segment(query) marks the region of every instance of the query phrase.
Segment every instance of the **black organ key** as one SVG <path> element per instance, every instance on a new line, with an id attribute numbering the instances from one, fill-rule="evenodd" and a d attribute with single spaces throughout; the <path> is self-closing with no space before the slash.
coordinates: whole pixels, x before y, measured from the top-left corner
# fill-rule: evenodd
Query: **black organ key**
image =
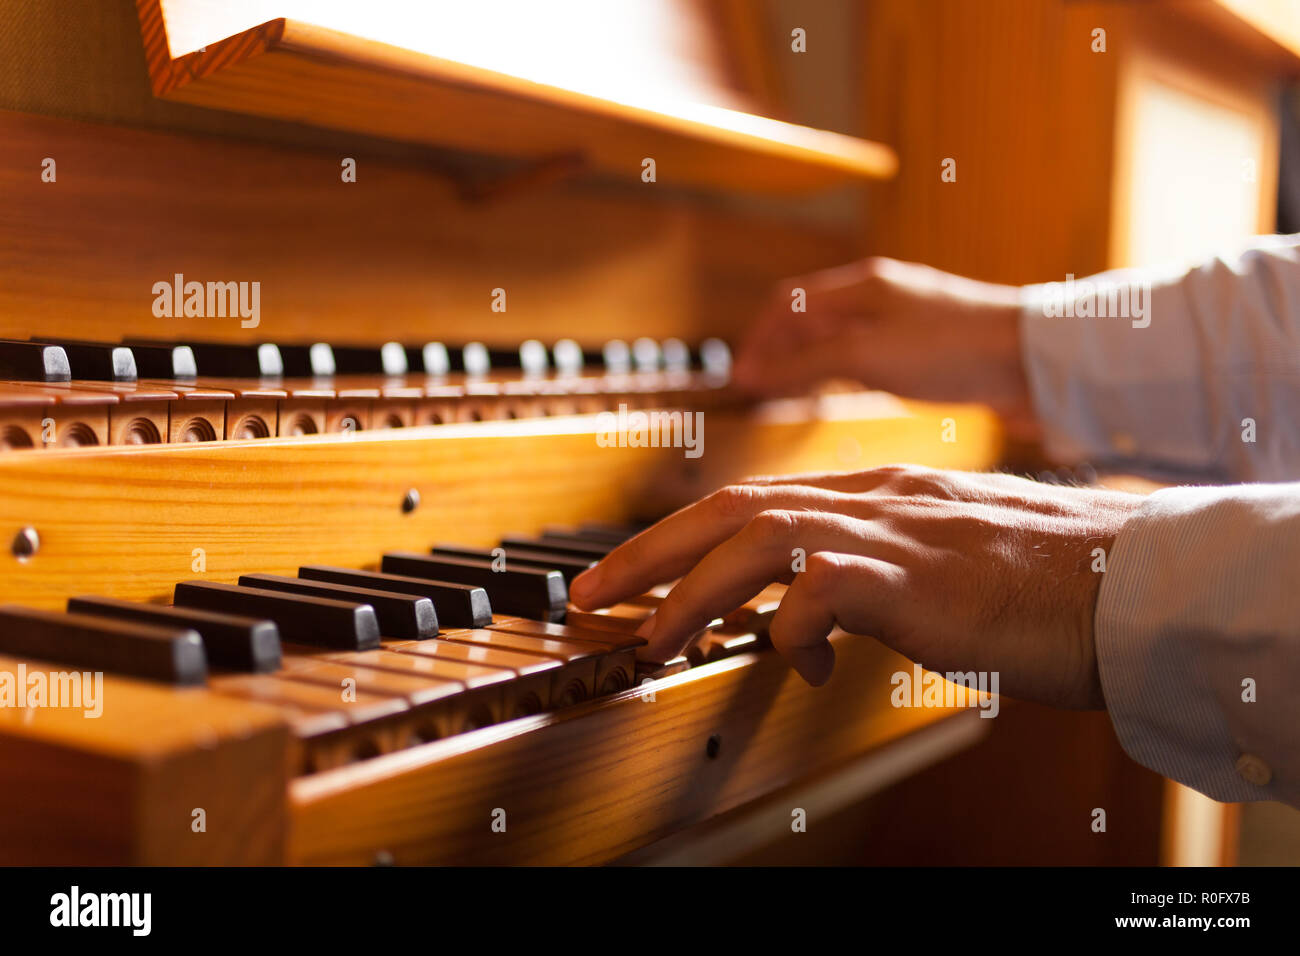
<path id="1" fill-rule="evenodd" d="M 197 609 L 125 601 L 107 597 L 84 596 L 68 599 L 68 611 L 180 629 L 192 629 L 200 635 L 210 666 L 255 673 L 275 671 L 281 664 L 281 651 L 278 627 L 273 621 Z"/>
<path id="2" fill-rule="evenodd" d="M 299 578 L 427 597 L 433 602 L 440 625 L 447 628 L 485 628 L 492 620 L 492 611 L 487 591 L 480 587 L 462 583 L 326 566 L 304 566 L 299 568 Z"/>
<path id="3" fill-rule="evenodd" d="M 449 349 L 450 371 L 462 373 L 470 377 L 481 377 L 486 375 L 491 371 L 492 363 L 489 349 L 482 342 L 471 342 L 460 347 Z"/>
<path id="4" fill-rule="evenodd" d="M 149 345 L 139 344 L 130 347 L 139 377 L 145 379 L 177 381 L 181 382 L 192 381 L 197 377 L 197 366 L 193 350 L 188 345 L 173 345 L 159 344 Z"/>
<path id="5" fill-rule="evenodd" d="M 365 650 L 380 647 L 380 631 L 374 609 L 368 604 L 217 583 L 199 582 L 182 582 L 175 587 L 175 604 L 274 620 L 284 641 L 343 650 Z"/>
<path id="6" fill-rule="evenodd" d="M 557 570 L 564 576 L 566 584 L 571 583 L 576 576 L 594 565 L 594 560 L 571 555 L 523 548 L 505 547 L 503 551 L 506 565 Z M 437 544 L 430 552 L 435 556 L 466 557 L 490 561 L 495 560 L 493 549 L 468 547 L 450 544 Z"/>
<path id="7" fill-rule="evenodd" d="M 486 351 L 488 370 L 503 370 L 513 372 L 520 372 L 528 376 L 541 376 L 546 374 L 550 366 L 549 357 L 545 345 L 537 340 L 527 340 L 516 348 L 495 346 L 482 346 L 477 343 L 472 343 L 464 348 L 471 354 L 463 357 L 468 371 L 476 362 L 474 351 L 481 347 Z M 470 371 L 470 374 L 483 374 Z"/>
<path id="8" fill-rule="evenodd" d="M 612 526 L 593 526 L 582 526 L 575 530 L 548 527 L 543 529 L 542 536 L 547 537 L 568 536 L 598 544 L 607 544 L 617 546 L 638 533 L 634 530 Z"/>
<path id="9" fill-rule="evenodd" d="M 284 377 L 292 378 L 330 378 L 334 376 L 336 369 L 333 351 L 329 345 L 324 343 L 280 345 L 278 347 L 281 357 Z"/>
<path id="10" fill-rule="evenodd" d="M 0 608 L 0 653 L 65 665 L 84 670 L 107 671 L 128 676 L 183 685 L 204 684 L 207 670 L 204 648 L 199 634 L 191 629 L 157 626 L 80 614 L 69 614 L 7 605 Z"/>
<path id="11" fill-rule="evenodd" d="M 621 541 L 616 543 L 607 536 L 596 536 L 584 531 L 570 531 L 548 528 L 543 530 L 538 539 L 540 544 L 552 549 L 562 549 L 566 546 L 572 546 L 578 548 L 589 549 L 593 552 L 599 550 L 606 554 L 613 550 Z"/>
<path id="12" fill-rule="evenodd" d="M 486 350 L 490 369 L 516 371 L 521 368 L 520 352 L 513 348 L 494 346 L 486 346 Z"/>
<path id="13" fill-rule="evenodd" d="M 440 378 L 446 376 L 451 370 L 451 358 L 447 348 L 442 342 L 430 342 L 417 346 L 407 346 L 405 350 L 408 369 L 411 374 L 424 374 L 430 377 Z"/>
<path id="14" fill-rule="evenodd" d="M 548 551 L 599 560 L 613 550 L 614 544 L 583 539 L 574 535 L 544 534 L 540 537 L 534 538 L 522 535 L 508 535 L 501 539 L 502 546 Z"/>
<path id="15" fill-rule="evenodd" d="M 38 342 L 24 341 L 0 340 L 0 379 L 39 382 L 67 382 L 71 380 L 70 363 L 65 350 L 61 347 Z"/>
<path id="16" fill-rule="evenodd" d="M 95 381 L 132 382 L 137 381 L 137 366 L 131 349 L 121 345 L 75 340 L 63 340 L 48 338 L 34 338 L 33 341 L 61 347 L 67 356 L 72 379 Z"/>
<path id="17" fill-rule="evenodd" d="M 574 533 L 585 536 L 592 535 L 609 540 L 621 542 L 629 539 L 649 527 L 649 524 L 635 522 L 624 524 L 620 524 L 601 522 L 582 522 Z M 564 533 L 563 529 L 544 529 L 543 534 L 553 534 Z"/>
<path id="18" fill-rule="evenodd" d="M 397 342 L 388 342 L 378 347 L 343 345 L 332 346 L 334 362 L 337 374 L 344 375 L 379 375 L 392 377 L 407 375 L 408 365 L 406 349 Z"/>
<path id="19" fill-rule="evenodd" d="M 492 562 L 468 558 L 429 556 L 404 552 L 385 554 L 382 561 L 382 570 L 386 573 L 453 581 L 479 586 L 487 590 L 493 607 L 498 613 L 515 614 L 545 621 L 563 621 L 567 602 L 567 590 L 563 577 L 558 571 L 511 567 L 500 571 L 494 570 Z"/>
<path id="20" fill-rule="evenodd" d="M 375 588 L 267 574 L 242 575 L 238 581 L 241 586 L 368 604 L 373 608 L 381 631 L 384 637 L 422 640 L 438 635 L 438 620 L 433 603 L 428 597 L 398 593 Z"/>
<path id="21" fill-rule="evenodd" d="M 270 343 L 248 344 L 203 342 L 187 342 L 195 359 L 198 374 L 207 377 L 271 379 L 283 378 L 283 360 L 277 346 Z M 139 344 L 148 345 L 167 344 L 140 339 Z M 135 345 L 138 340 L 127 340 L 127 345 Z"/>

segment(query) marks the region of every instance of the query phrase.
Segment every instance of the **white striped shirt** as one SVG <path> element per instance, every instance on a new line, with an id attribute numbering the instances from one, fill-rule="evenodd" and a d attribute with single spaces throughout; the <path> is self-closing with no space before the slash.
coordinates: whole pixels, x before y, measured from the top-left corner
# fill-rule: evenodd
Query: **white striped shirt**
<path id="1" fill-rule="evenodd" d="M 1121 285 L 1151 283 L 1145 317 L 1059 315 L 1057 288 L 1033 285 L 1025 288 L 1021 338 L 1033 399 L 1051 451 L 1063 458 L 1185 481 L 1275 483 L 1169 488 L 1152 495 L 1123 527 L 1109 555 L 1095 615 L 1096 646 L 1103 692 L 1118 737 L 1131 758 L 1158 772 L 1223 801 L 1281 800 L 1300 806 L 1300 482 L 1300 456 L 1300 236 L 1261 237 L 1240 254 L 1221 256 L 1183 274 L 1124 269 L 1093 278 L 1094 289 L 1073 287 L 1074 298 Z"/>

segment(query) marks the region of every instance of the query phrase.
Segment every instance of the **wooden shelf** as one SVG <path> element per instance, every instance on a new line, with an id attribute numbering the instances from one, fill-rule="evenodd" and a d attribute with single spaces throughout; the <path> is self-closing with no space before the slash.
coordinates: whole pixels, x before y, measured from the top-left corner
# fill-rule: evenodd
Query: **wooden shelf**
<path id="1" fill-rule="evenodd" d="M 587 169 L 639 183 L 643 158 L 654 157 L 659 184 L 771 194 L 808 192 L 855 181 L 889 178 L 898 166 L 894 152 L 884 145 L 717 107 L 685 104 L 669 112 L 629 105 L 440 58 L 294 20 L 274 19 L 188 54 L 172 58 L 159 0 L 138 0 L 150 76 L 155 96 L 197 105 L 393 139 L 532 161 L 580 160 Z"/>

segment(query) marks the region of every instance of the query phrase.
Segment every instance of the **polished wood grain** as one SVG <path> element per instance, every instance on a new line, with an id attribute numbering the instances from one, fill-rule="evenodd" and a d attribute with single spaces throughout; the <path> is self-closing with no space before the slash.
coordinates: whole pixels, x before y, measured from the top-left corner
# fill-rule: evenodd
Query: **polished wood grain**
<path id="1" fill-rule="evenodd" d="M 660 514 L 711 488 L 752 473 L 858 468 L 904 460 L 961 468 L 992 468 L 1000 458 L 1000 432 L 991 414 L 976 407 L 907 404 L 866 396 L 855 417 L 818 416 L 816 407 L 771 406 L 767 414 L 704 412 L 703 456 L 690 460 L 677 448 L 601 447 L 596 438 L 602 422 L 595 416 L 498 422 L 237 442 L 49 450 L 0 454 L 0 530 L 35 526 L 43 541 L 39 555 L 24 563 L 5 556 L 0 599 L 53 608 L 74 592 L 140 599 L 164 599 L 176 581 L 197 578 L 231 583 L 242 573 L 292 574 L 304 562 L 372 568 L 386 550 L 418 550 L 444 540 L 490 545 L 504 531 L 536 532 L 544 526 Z M 420 507 L 405 514 L 401 502 L 412 488 L 420 494 Z M 945 443 L 943 421 L 952 418 L 959 441 Z"/>
<path id="2" fill-rule="evenodd" d="M 0 864 L 39 862 L 46 865 L 171 864 L 233 865 L 278 863 L 282 859 L 285 824 L 284 795 L 289 773 L 288 727 L 276 710 L 224 699 L 203 689 L 180 690 L 109 675 L 103 678 L 101 715 L 87 719 L 81 707 L 0 707 Z M 18 676 L 20 663 L 49 672 L 68 668 L 0 657 L 0 673 Z M 203 810 L 206 830 L 196 830 L 194 810 Z"/>
<path id="3" fill-rule="evenodd" d="M 868 637 L 836 637 L 837 669 L 828 686 L 809 688 L 772 653 L 749 654 L 709 665 L 558 714 L 528 718 L 301 779 L 292 783 L 289 858 L 292 863 L 365 865 L 384 855 L 397 863 L 586 864 L 609 861 L 668 834 L 889 743 L 959 712 L 943 708 L 894 708 L 889 706 L 890 676 L 912 665 Z M 504 811 L 505 832 L 491 829 L 497 811 Z M 717 737 L 716 757 L 708 756 L 711 737 Z"/>
<path id="4" fill-rule="evenodd" d="M 833 693 L 807 689 L 770 653 L 719 662 L 691 672 L 682 690 L 666 687 L 665 707 L 652 711 L 635 690 L 615 701 L 614 722 L 601 704 L 568 718 L 531 717 L 428 746 L 417 741 L 507 719 L 521 708 L 522 683 L 510 700 L 494 686 L 408 712 L 407 701 L 362 695 L 375 714 L 363 720 L 339 713 L 334 677 L 291 676 L 271 689 L 260 675 L 213 680 L 231 709 L 207 717 L 208 690 L 171 697 L 149 687 L 127 699 L 106 731 L 61 719 L 58 759 L 9 721 L 0 728 L 0 747 L 49 799 L 49 813 L 72 817 L 71 836 L 51 850 L 16 838 L 11 859 L 69 862 L 371 862 L 378 850 L 391 850 L 399 861 L 495 860 L 504 848 L 474 817 L 482 800 L 522 810 L 528 841 L 509 845 L 511 862 L 596 861 L 621 855 L 680 825 L 722 812 L 802 774 L 901 737 L 943 713 L 886 709 L 887 677 L 902 661 L 865 638 L 845 645 Z M 488 543 L 501 533 L 666 508 L 694 482 L 780 462 L 792 470 L 836 467 L 848 448 L 858 466 L 894 459 L 901 449 L 933 463 L 985 468 L 998 460 L 998 433 L 991 416 L 976 409 L 908 404 L 870 395 L 828 397 L 821 405 L 777 404 L 755 415 L 708 414 L 703 457 L 692 463 L 677 449 L 601 448 L 592 417 L 491 423 L 293 440 L 67 450 L 0 457 L 0 523 L 40 529 L 42 550 L 26 563 L 9 559 L 0 598 L 56 608 L 72 592 L 163 599 L 180 579 L 230 580 L 248 571 L 291 573 L 307 559 L 370 567 L 385 549 L 426 546 L 442 538 Z M 257 775 L 256 796 L 218 842 L 194 843 L 178 827 L 179 803 L 218 807 L 229 820 L 228 791 L 243 792 L 250 774 Z M 238 726 L 242 705 L 261 702 L 260 720 L 278 722 L 274 739 L 211 745 L 192 736 L 194 726 Z M 670 733 L 699 735 L 704 721 L 724 742 L 723 757 L 701 775 L 686 756 L 704 745 Z M 321 784 L 294 792 L 292 850 L 280 837 L 287 776 L 305 770 Z M 36 822 L 33 834 L 48 832 L 47 810 L 10 789 L 13 821 Z M 624 791 L 648 775 L 670 782 L 644 814 Z M 578 757 L 585 771 L 559 789 L 536 787 L 536 767 L 566 776 Z M 598 769 L 611 760 L 636 772 L 611 790 Z M 366 822 L 339 826 L 359 800 L 375 802 Z M 421 508 L 403 515 L 400 500 L 411 486 L 422 492 Z M 145 823 L 130 815 L 137 788 L 153 816 Z M 941 442 L 941 420 L 956 420 L 960 442 Z M 67 787 L 65 773 L 84 775 L 94 783 L 78 793 Z M 312 679 L 321 680 L 316 704 L 284 696 L 309 694 Z M 171 745 L 178 750 L 172 763 L 146 756 Z M 879 684 L 882 696 L 864 696 L 857 680 Z M 142 723 L 150 713 L 167 724 L 162 735 Z M 601 837 L 573 838 L 596 819 Z M 673 491 L 662 476 L 686 470 Z M 175 707 L 186 707 L 187 720 L 167 720 Z M 204 571 L 195 571 L 195 548 L 203 548 Z M 608 793 L 589 804 L 592 786 Z M 538 825 L 558 839 L 538 839 Z"/>
<path id="5" fill-rule="evenodd" d="M 688 103 L 651 109 L 535 82 L 295 20 L 274 19 L 225 40 L 215 35 L 204 49 L 173 58 L 166 42 L 166 17 L 183 13 L 152 0 L 137 0 L 154 93 L 191 104 L 298 121 L 331 128 L 542 162 L 575 154 L 593 169 L 630 183 L 640 181 L 643 157 L 654 157 L 661 180 L 684 186 L 780 193 L 797 192 L 892 175 L 897 164 L 891 149 L 878 144 L 751 115 Z"/>
<path id="6" fill-rule="evenodd" d="M 596 344 L 614 336 L 738 337 L 780 277 L 843 262 L 852 244 L 841 234 L 772 214 L 724 208 L 651 187 L 623 190 L 574 183 L 485 203 L 468 201 L 430 163 L 398 162 L 377 156 L 363 143 L 350 144 L 346 152 L 260 145 L 233 140 L 93 124 L 0 110 L 0 337 L 47 335 L 93 339 L 133 337 L 171 340 L 375 342 L 376 328 L 357 317 L 381 317 L 384 338 L 413 343 L 473 337 L 500 344 L 566 336 Z M 179 273 L 197 281 L 259 281 L 263 290 L 260 325 L 246 330 L 236 318 L 154 317 L 152 286 Z M 341 156 L 358 159 L 358 182 L 340 182 Z M 58 159 L 58 181 L 44 184 L 39 177 L 44 156 Z M 507 310 L 494 313 L 492 289 L 505 289 Z"/>

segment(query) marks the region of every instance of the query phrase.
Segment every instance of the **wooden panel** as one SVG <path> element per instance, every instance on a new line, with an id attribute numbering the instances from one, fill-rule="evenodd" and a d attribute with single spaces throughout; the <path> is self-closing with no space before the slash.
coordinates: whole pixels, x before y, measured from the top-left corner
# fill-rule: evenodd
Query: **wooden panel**
<path id="1" fill-rule="evenodd" d="M 692 341 L 710 334 L 733 335 L 749 321 L 779 277 L 842 262 L 851 248 L 844 238 L 776 218 L 711 209 L 650 187 L 638 192 L 568 186 L 487 203 L 467 202 L 428 165 L 381 160 L 360 143 L 345 153 L 278 148 L 0 112 L 0 335 L 115 336 L 178 339 L 374 342 L 375 330 L 357 317 L 381 316 L 384 337 L 409 342 L 462 338 L 469 327 L 484 339 L 505 343 L 568 336 L 599 343 L 612 335 L 676 335 Z M 180 273 L 196 281 L 258 281 L 262 290 L 260 325 L 246 330 L 235 318 L 154 317 L 152 285 Z M 358 158 L 358 182 L 340 183 L 340 154 Z M 42 158 L 57 158 L 58 181 L 41 182 Z M 506 290 L 506 312 L 492 312 L 492 289 Z"/>
<path id="2" fill-rule="evenodd" d="M 969 748 L 809 827 L 807 834 L 789 834 L 769 848 L 754 848 L 730 862 L 740 865 L 801 865 L 936 866 L 1154 866 L 1160 862 L 1161 796 L 1164 779 L 1130 760 L 1118 744 L 1107 713 L 1064 711 L 1003 698 L 997 719 L 982 720 L 988 735 Z M 1092 830 L 1093 812 L 1098 807 L 1107 811 L 1107 831 Z"/>
<path id="3" fill-rule="evenodd" d="M 855 468 L 905 459 L 937 465 L 977 468 L 994 466 L 1000 451 L 998 431 L 987 411 L 916 404 L 916 415 L 896 414 L 861 419 L 789 420 L 758 428 L 764 438 L 739 440 L 754 423 L 745 415 L 708 413 L 703 458 L 687 459 L 680 448 L 601 448 L 596 439 L 597 418 L 583 417 L 433 427 L 217 444 L 193 443 L 134 448 L 64 449 L 0 455 L 0 533 L 6 540 L 22 526 L 35 526 L 43 542 L 38 555 L 22 564 L 5 555 L 0 599 L 53 608 L 73 592 L 141 599 L 163 598 L 177 581 L 197 577 L 230 582 L 242 572 L 294 573 L 305 562 L 372 566 L 385 550 L 423 548 L 440 539 L 485 545 L 507 530 L 533 532 L 548 524 L 625 518 L 636 509 L 658 514 L 694 495 L 702 481 L 721 482 L 778 463 L 793 471 L 842 467 L 837 451 L 856 442 Z M 941 442 L 939 420 L 954 416 L 959 442 Z M 420 491 L 421 507 L 406 515 L 401 504 L 409 488 Z"/>
<path id="4" fill-rule="evenodd" d="M 685 186 L 764 192 L 799 192 L 892 175 L 897 161 L 887 146 L 684 100 L 648 108 L 532 81 L 296 20 L 274 19 L 225 40 L 214 34 L 206 48 L 172 59 L 163 17 L 180 13 L 176 8 L 162 9 L 156 0 L 137 0 L 154 93 L 183 102 L 403 140 L 538 161 L 576 155 L 587 166 L 627 182 L 640 181 L 643 157 L 655 158 L 659 181 Z"/>
<path id="5" fill-rule="evenodd" d="M 898 180 L 877 190 L 867 248 L 983 279 L 1016 283 L 1056 280 L 1098 272 L 1123 262 L 1114 242 L 1117 223 L 1127 218 L 1127 199 L 1115 166 L 1130 144 L 1123 135 L 1124 85 L 1133 63 L 1157 58 L 1208 84 L 1263 123 L 1263 143 L 1276 138 L 1272 86 L 1285 67 L 1187 12 L 1199 3 L 1118 3 L 1107 0 L 990 0 L 976 5 L 957 0 L 873 0 L 868 9 L 863 39 L 867 69 L 864 112 L 867 134 L 895 145 L 903 162 Z M 1262 161 L 1258 178 L 1264 194 L 1271 190 L 1269 164 Z M 943 181 L 941 162 L 956 160 L 956 182 Z M 1092 51 L 1094 29 L 1106 30 L 1106 52 Z"/>
<path id="6" fill-rule="evenodd" d="M 673 506 L 694 500 L 724 484 L 746 476 L 786 474 L 812 470 L 857 470 L 881 465 L 908 462 L 959 469 L 996 468 L 1003 460 L 1001 424 L 991 412 L 980 406 L 957 406 L 903 401 L 884 393 L 846 393 L 813 399 L 771 402 L 748 416 L 706 414 L 706 453 L 697 460 L 679 462 L 656 477 L 657 495 Z M 949 418 L 954 431 L 944 431 Z"/>
<path id="7" fill-rule="evenodd" d="M 891 675 L 912 665 L 868 637 L 836 637 L 837 672 L 825 687 L 811 689 L 773 653 L 742 655 L 557 715 L 541 715 L 295 781 L 291 786 L 292 818 L 289 857 L 293 863 L 365 865 L 385 851 L 396 863 L 589 864 L 613 859 L 674 831 L 745 803 L 803 776 L 822 771 L 953 714 L 947 709 L 888 707 Z M 504 810 L 506 832 L 493 832 L 493 813 Z M 707 742 L 717 735 L 717 757 L 708 757 Z"/>
<path id="8" fill-rule="evenodd" d="M 1088 53 L 1088 31 L 1067 33 L 1071 3 L 990 0 L 975 5 L 958 0 L 874 0 L 867 7 L 862 37 L 865 84 L 864 118 L 868 135 L 896 145 L 902 165 L 896 181 L 875 191 L 868 249 L 987 280 L 1020 283 L 1100 271 L 1107 224 L 1107 189 L 1111 151 L 1106 112 L 1111 102 L 1113 59 Z M 940 178 L 947 158 L 956 161 L 955 183 Z M 1078 53 L 1065 41 L 1068 35 L 1083 51 Z"/>
<path id="9" fill-rule="evenodd" d="M 80 707 L 0 708 L 0 863 L 33 862 L 49 865 L 274 864 L 283 860 L 285 820 L 284 794 L 289 774 L 287 729 L 275 712 L 260 706 L 225 700 L 204 690 L 182 691 L 111 676 L 104 677 L 99 718 L 87 719 Z M 0 670 L 16 676 L 19 661 L 3 658 Z M 205 811 L 206 831 L 194 830 L 195 809 Z"/>

